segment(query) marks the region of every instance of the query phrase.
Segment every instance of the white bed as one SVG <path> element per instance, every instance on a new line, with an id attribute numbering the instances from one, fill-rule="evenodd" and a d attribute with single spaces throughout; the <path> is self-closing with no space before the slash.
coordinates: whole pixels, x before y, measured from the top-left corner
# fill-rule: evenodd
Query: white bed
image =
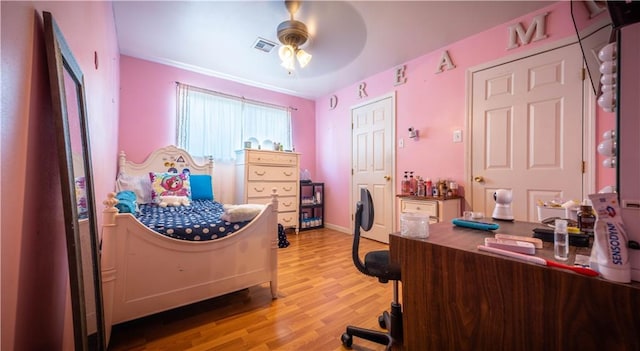
<path id="1" fill-rule="evenodd" d="M 274 189 L 271 202 L 247 225 L 238 231 L 219 239 L 198 242 L 174 239 L 150 230 L 129 213 L 121 213 L 114 207 L 117 202 L 112 193 L 104 203 L 102 238 L 102 255 L 101 259 L 107 341 L 113 325 L 188 304 L 269 282 L 273 298 L 277 298 L 277 255 L 278 241 L 277 214 L 277 196 Z M 168 165 L 179 169 L 188 168 L 192 174 L 213 174 L 213 162 L 209 161 L 206 165 L 198 165 L 187 152 L 172 145 L 154 151 L 144 163 L 138 164 L 126 160 L 126 155 L 122 152 L 119 158 L 119 177 L 123 174 L 138 176 L 146 175 L 150 172 L 166 171 Z"/>

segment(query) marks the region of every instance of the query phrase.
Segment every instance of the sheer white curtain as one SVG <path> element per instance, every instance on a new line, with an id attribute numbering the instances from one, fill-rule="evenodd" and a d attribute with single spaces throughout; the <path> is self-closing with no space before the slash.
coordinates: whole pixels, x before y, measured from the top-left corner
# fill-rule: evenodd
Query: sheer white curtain
<path id="1" fill-rule="evenodd" d="M 292 149 L 290 114 L 287 108 L 281 108 L 266 107 L 258 104 L 244 103 L 242 116 L 243 120 L 243 126 L 242 131 L 244 140 L 254 137 L 260 142 L 267 140 L 274 142 L 282 143 L 284 149 Z"/>
<path id="2" fill-rule="evenodd" d="M 193 155 L 200 156 L 212 155 L 215 161 L 226 161 L 233 160 L 235 153 L 242 145 L 242 101 L 230 99 L 207 93 L 196 88 L 180 84 L 178 88 L 178 129 L 177 134 L 178 146 L 183 148 Z"/>
<path id="3" fill-rule="evenodd" d="M 212 156 L 215 163 L 215 187 L 214 191 L 216 200 L 222 203 L 233 203 L 235 184 L 234 164 L 235 158 L 235 151 L 243 148 L 243 142 L 253 137 L 261 143 L 268 141 L 281 143 L 284 149 L 292 149 L 291 122 L 291 116 L 288 108 L 255 102 L 214 92 L 184 84 L 177 83 L 177 146 L 183 148 L 194 156 Z"/>

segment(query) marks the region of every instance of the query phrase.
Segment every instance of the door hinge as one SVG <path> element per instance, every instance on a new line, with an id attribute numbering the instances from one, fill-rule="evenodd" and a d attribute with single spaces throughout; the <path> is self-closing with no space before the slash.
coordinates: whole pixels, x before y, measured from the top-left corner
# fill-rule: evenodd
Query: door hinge
<path id="1" fill-rule="evenodd" d="M 354 175 L 354 169 L 351 169 L 351 174 Z"/>
<path id="2" fill-rule="evenodd" d="M 584 161 L 582 161 L 582 174 L 586 173 L 586 162 Z"/>
<path id="3" fill-rule="evenodd" d="M 582 68 L 581 73 L 581 79 L 583 82 L 586 78 L 587 72 L 585 68 Z"/>

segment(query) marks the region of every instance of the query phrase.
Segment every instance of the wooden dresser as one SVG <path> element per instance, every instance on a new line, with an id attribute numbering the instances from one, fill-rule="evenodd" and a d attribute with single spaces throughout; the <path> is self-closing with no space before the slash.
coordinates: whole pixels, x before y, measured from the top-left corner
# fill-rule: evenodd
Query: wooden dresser
<path id="1" fill-rule="evenodd" d="M 290 152 L 244 149 L 236 152 L 236 180 L 235 203 L 265 204 L 269 202 L 273 187 L 277 189 L 278 199 L 278 222 L 287 228 L 294 228 L 298 233 L 299 173 L 299 154 Z"/>
<path id="2" fill-rule="evenodd" d="M 493 237 L 493 232 L 456 227 L 448 223 L 438 223 L 430 226 L 430 236 L 425 239 L 403 237 L 396 234 L 390 235 L 391 260 L 399 264 L 402 271 L 402 295 L 404 334 L 403 350 L 475 351 L 500 350 L 536 351 L 541 350 L 611 350 L 639 351 L 640 345 L 640 283 L 622 284 L 577 274 L 569 271 L 538 265 L 479 251 L 476 246 L 483 243 L 485 237 Z M 531 236 L 532 230 L 541 224 L 517 222 L 499 222 L 501 228 L 495 232 Z M 545 241 L 543 249 L 537 249 L 536 256 L 553 261 L 553 244 Z M 573 264 L 576 253 L 589 255 L 589 249 L 570 246 L 569 264 Z"/>

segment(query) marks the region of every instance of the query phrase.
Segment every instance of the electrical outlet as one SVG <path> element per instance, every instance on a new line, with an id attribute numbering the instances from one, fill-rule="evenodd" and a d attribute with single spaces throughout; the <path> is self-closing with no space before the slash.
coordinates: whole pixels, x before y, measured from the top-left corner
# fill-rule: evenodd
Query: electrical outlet
<path id="1" fill-rule="evenodd" d="M 398 145 L 399 148 L 403 148 L 404 146 L 404 139 L 401 138 L 400 140 L 399 138 Z"/>
<path id="2" fill-rule="evenodd" d="M 458 143 L 462 142 L 462 131 L 460 130 L 455 130 L 453 133 L 453 141 L 454 143 Z"/>
<path id="3" fill-rule="evenodd" d="M 636 209 L 636 210 L 640 209 L 640 200 L 629 200 L 623 199 L 622 202 L 622 208 L 629 209 Z"/>

